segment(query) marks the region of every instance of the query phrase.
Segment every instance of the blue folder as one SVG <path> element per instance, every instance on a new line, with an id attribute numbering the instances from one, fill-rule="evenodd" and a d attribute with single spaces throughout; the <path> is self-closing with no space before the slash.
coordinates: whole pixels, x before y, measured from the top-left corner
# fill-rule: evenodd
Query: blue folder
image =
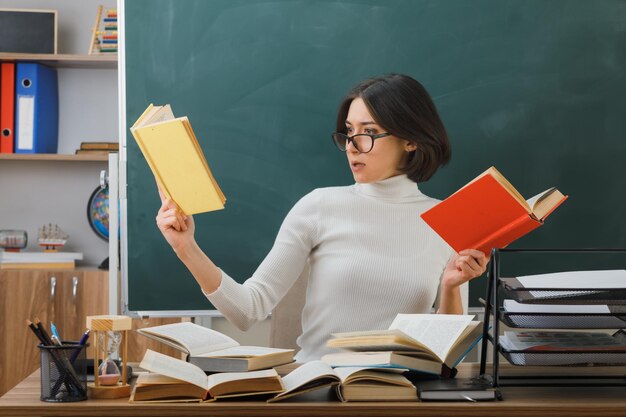
<path id="1" fill-rule="evenodd" d="M 56 153 L 58 146 L 58 83 L 56 70 L 37 63 L 17 63 L 16 68 L 15 123 L 15 153 Z"/>

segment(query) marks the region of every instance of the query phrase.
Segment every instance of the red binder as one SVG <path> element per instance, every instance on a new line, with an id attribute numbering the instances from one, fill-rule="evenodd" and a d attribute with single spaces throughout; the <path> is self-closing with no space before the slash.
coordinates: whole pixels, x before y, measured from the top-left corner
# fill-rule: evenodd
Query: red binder
<path id="1" fill-rule="evenodd" d="M 2 63 L 0 73 L 0 153 L 14 153 L 14 135 L 15 105 L 15 63 Z"/>

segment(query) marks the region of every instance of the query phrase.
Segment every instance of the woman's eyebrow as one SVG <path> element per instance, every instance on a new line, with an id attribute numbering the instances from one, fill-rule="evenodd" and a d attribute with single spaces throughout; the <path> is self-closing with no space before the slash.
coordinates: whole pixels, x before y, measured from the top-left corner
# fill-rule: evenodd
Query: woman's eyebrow
<path id="1" fill-rule="evenodd" d="M 373 121 L 364 121 L 357 124 L 364 125 L 377 125 L 377 123 Z M 345 124 L 349 125 L 353 124 L 349 121 L 347 120 L 346 119 Z"/>

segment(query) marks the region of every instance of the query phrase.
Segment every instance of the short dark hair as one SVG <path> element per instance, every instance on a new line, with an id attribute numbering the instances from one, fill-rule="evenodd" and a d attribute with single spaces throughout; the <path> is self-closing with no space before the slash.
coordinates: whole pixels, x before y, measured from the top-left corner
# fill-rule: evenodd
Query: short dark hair
<path id="1" fill-rule="evenodd" d="M 361 98 L 378 124 L 392 135 L 410 142 L 417 146 L 417 150 L 409 153 L 403 165 L 399 167 L 400 172 L 405 174 L 413 181 L 417 183 L 426 181 L 432 177 L 439 167 L 448 163 L 451 157 L 451 149 L 447 133 L 431 97 L 423 86 L 418 81 L 407 75 L 392 73 L 368 79 L 353 87 L 340 104 L 337 116 L 336 127 L 338 132 L 346 133 L 346 120 L 351 103 L 356 98 Z"/>

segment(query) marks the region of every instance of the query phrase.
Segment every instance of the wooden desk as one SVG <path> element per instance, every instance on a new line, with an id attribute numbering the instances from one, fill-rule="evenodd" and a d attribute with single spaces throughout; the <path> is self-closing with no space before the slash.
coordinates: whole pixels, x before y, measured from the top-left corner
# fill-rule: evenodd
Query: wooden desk
<path id="1" fill-rule="evenodd" d="M 36 371 L 0 399 L 0 416 L 100 416 L 104 417 L 123 416 L 205 416 L 354 416 L 489 416 L 493 417 L 504 416 L 583 416 L 592 417 L 626 416 L 626 387 L 596 388 L 531 388 L 509 387 L 501 388 L 505 401 L 472 403 L 466 402 L 427 402 L 351 403 L 329 402 L 323 392 L 313 393 L 308 397 L 270 404 L 250 401 L 226 401 L 201 404 L 162 403 L 158 404 L 131 404 L 126 400 L 90 400 L 74 403 L 46 403 L 39 400 L 39 371 Z"/>

